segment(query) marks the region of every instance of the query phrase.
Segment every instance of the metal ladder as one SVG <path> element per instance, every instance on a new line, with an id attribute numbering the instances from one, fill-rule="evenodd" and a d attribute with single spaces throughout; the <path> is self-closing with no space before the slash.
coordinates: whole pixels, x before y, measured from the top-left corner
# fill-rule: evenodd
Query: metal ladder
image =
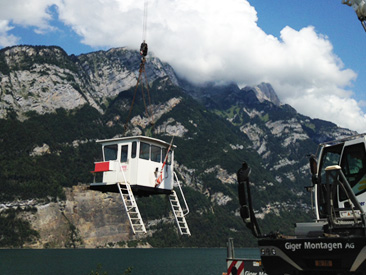
<path id="1" fill-rule="evenodd" d="M 189 212 L 188 206 L 187 204 L 182 190 L 178 179 L 176 175 L 174 172 L 174 176 L 177 183 L 179 187 L 183 200 L 185 204 L 186 212 L 184 213 L 180 204 L 179 199 L 174 189 L 172 192 L 169 196 L 169 200 L 172 208 L 179 231 L 181 235 L 186 235 L 190 236 L 191 234 L 187 223 L 185 217 Z"/>
<path id="2" fill-rule="evenodd" d="M 126 183 L 117 183 L 118 188 L 129 220 L 132 229 L 134 234 L 139 233 L 146 233 L 146 229 L 141 216 L 134 196 L 131 187 L 129 183 L 125 182 Z"/>

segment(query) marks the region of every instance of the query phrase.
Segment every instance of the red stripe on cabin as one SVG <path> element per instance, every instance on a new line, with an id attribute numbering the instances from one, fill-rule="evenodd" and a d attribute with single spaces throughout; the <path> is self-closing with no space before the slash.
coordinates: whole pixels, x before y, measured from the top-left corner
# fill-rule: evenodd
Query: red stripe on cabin
<path id="1" fill-rule="evenodd" d="M 95 168 L 93 172 L 102 172 L 109 171 L 109 162 L 98 162 L 96 163 L 95 164 Z"/>

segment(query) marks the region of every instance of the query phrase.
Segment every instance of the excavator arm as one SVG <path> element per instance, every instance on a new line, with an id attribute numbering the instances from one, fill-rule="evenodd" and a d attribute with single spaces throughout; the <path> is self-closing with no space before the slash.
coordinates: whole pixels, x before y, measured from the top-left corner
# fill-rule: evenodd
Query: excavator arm
<path id="1" fill-rule="evenodd" d="M 251 230 L 253 235 L 257 238 L 262 237 L 262 236 L 254 211 L 253 207 L 252 202 L 249 179 L 250 169 L 246 162 L 243 162 L 242 167 L 237 171 L 238 189 L 238 194 L 240 206 L 240 215 L 247 227 Z"/>

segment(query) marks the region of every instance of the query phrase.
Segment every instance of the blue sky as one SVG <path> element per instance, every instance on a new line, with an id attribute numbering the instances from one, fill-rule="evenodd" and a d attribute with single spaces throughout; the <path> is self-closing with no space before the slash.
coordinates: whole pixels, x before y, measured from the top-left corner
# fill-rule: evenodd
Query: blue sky
<path id="1" fill-rule="evenodd" d="M 311 25 L 315 27 L 317 32 L 327 36 L 331 42 L 334 48 L 334 53 L 340 57 L 345 66 L 352 69 L 358 74 L 357 81 L 354 82 L 355 97 L 366 102 L 366 67 L 364 66 L 366 59 L 365 51 L 366 39 L 366 34 L 353 9 L 345 5 L 341 4 L 341 0 L 323 0 L 319 1 L 285 0 L 276 1 L 266 0 L 251 0 L 250 2 L 256 9 L 258 13 L 258 25 L 267 33 L 272 34 L 278 37 L 282 29 L 287 25 L 295 29 L 299 29 Z M 363 110 L 366 111 L 365 105 Z"/>
<path id="2" fill-rule="evenodd" d="M 351 7 L 341 4 L 341 0 L 211 0 L 147 0 L 148 7 L 147 41 L 149 45 L 150 53 L 171 64 L 178 74 L 194 82 L 216 81 L 218 84 L 233 80 L 241 86 L 258 84 L 262 82 L 268 82 L 272 84 L 282 102 L 290 104 L 301 113 L 315 118 L 319 118 L 334 122 L 340 126 L 366 133 L 366 94 L 365 89 L 366 83 L 364 61 L 364 47 L 366 40 L 366 34 Z M 138 50 L 142 39 L 142 28 L 144 0 L 14 0 L 10 2 L 2 0 L 0 4 L 0 48 L 20 44 L 61 46 L 69 54 L 78 54 L 124 46 Z"/>

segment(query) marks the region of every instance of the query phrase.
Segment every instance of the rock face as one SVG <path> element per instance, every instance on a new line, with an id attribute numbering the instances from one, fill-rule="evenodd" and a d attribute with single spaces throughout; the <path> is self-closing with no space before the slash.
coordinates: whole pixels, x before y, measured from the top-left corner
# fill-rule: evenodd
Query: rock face
<path id="1" fill-rule="evenodd" d="M 113 193 L 103 193 L 89 190 L 87 185 L 78 185 L 71 188 L 65 188 L 66 201 L 54 202 L 42 205 L 36 205 L 37 210 L 34 214 L 28 213 L 27 219 L 31 224 L 32 228 L 38 231 L 40 236 L 36 243 L 28 244 L 28 247 L 37 248 L 76 247 L 89 248 L 119 246 L 125 241 L 131 240 L 135 238 L 132 232 L 119 194 Z"/>
<path id="2" fill-rule="evenodd" d="M 6 118 L 9 112 L 14 111 L 22 119 L 27 111 L 34 111 L 40 114 L 53 112 L 60 107 L 69 110 L 88 104 L 92 106 L 101 112 L 107 98 L 112 98 L 136 85 L 139 71 L 140 57 L 139 53 L 125 48 L 118 48 L 76 56 L 68 56 L 60 47 L 50 47 L 17 46 L 0 50 L 0 118 Z M 179 83 L 172 68 L 167 64 L 162 63 L 158 58 L 152 56 L 148 58 L 145 66 L 146 70 L 146 77 L 150 83 L 159 78 L 168 78 L 175 86 Z"/>
<path id="3" fill-rule="evenodd" d="M 40 114 L 52 112 L 58 108 L 63 108 L 69 110 L 87 103 L 100 110 L 91 93 L 87 92 L 88 88 L 85 84 L 74 64 L 62 49 L 55 47 L 51 48 L 22 46 L 23 47 L 15 47 L 2 51 L 1 56 L 0 87 L 0 118 L 4 118 L 10 110 L 16 112 L 22 119 L 22 114 L 30 111 L 34 111 Z"/>
<path id="4" fill-rule="evenodd" d="M 135 115 L 130 121 L 132 126 L 127 133 L 133 135 L 148 133 L 163 136 L 175 136 L 185 156 L 182 164 L 177 167 L 178 174 L 185 186 L 196 191 L 193 211 L 192 228 L 212 228 L 212 221 L 205 221 L 204 213 L 212 213 L 217 205 L 228 215 L 239 213 L 236 195 L 236 176 L 234 169 L 237 160 L 245 158 L 250 154 L 253 162 L 257 163 L 256 172 L 265 170 L 264 176 L 257 180 L 255 187 L 259 198 L 265 198 L 266 204 L 258 200 L 261 218 L 265 218 L 268 213 L 280 214 L 280 210 L 291 211 L 300 207 L 307 210 L 302 190 L 308 183 L 308 161 L 306 155 L 315 149 L 317 143 L 353 134 L 350 130 L 338 128 L 333 124 L 299 115 L 291 106 L 282 105 L 270 84 L 263 83 L 254 87 L 239 88 L 236 84 L 221 85 L 209 84 L 198 87 L 178 80 L 170 66 L 153 57 L 149 57 L 146 66 L 147 79 L 157 91 L 168 91 L 161 101 L 151 105 L 156 123 L 150 130 L 151 118 Z M 122 113 L 128 111 L 127 101 L 121 93 L 135 86 L 140 62 L 139 53 L 122 48 L 96 52 L 78 56 L 69 56 L 59 47 L 39 47 L 19 46 L 0 50 L 0 119 L 15 114 L 26 123 L 28 110 L 41 114 L 53 112 L 59 108 L 70 110 L 88 104 L 102 113 L 114 108 L 119 110 L 108 117 L 105 125 L 111 129 L 122 122 Z M 64 189 L 66 200 L 46 204 L 35 199 L 23 202 L 0 202 L 0 210 L 31 207 L 33 211 L 25 211 L 19 214 L 41 236 L 33 243 L 28 243 L 24 246 L 36 248 L 83 247 L 87 248 L 102 247 L 119 247 L 132 240 L 137 240 L 140 236 L 133 235 L 119 194 L 90 191 L 86 185 L 79 185 Z M 62 154 L 61 150 L 54 151 L 50 138 L 29 144 L 25 150 L 31 164 L 39 158 Z M 149 233 L 165 241 L 168 235 L 159 231 L 159 225 L 174 222 L 156 214 L 154 221 L 144 221 Z M 94 142 L 93 138 L 87 134 L 63 141 L 62 147 L 81 148 L 84 143 Z M 15 173 L 14 177 L 5 178 L 11 183 L 19 176 Z M 186 94 L 190 95 L 201 104 L 195 104 Z M 102 120 L 96 120 L 95 125 L 99 127 Z M 201 240 L 189 242 L 199 244 Z M 168 86 L 175 87 L 169 92 Z M 221 235 L 227 239 L 226 232 Z"/>
<path id="5" fill-rule="evenodd" d="M 271 102 L 276 105 L 280 107 L 281 103 L 277 95 L 272 86 L 268 83 L 262 83 L 258 85 L 253 87 L 248 86 L 243 89 L 243 91 L 247 91 L 252 90 L 254 91 L 256 96 L 260 102 L 267 101 Z"/>

